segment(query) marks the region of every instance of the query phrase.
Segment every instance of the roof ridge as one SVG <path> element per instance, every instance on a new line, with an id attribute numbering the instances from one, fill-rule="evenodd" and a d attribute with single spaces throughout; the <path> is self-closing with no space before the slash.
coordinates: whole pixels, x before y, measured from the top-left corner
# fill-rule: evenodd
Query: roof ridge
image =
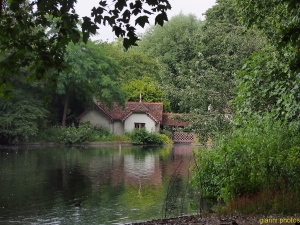
<path id="1" fill-rule="evenodd" d="M 113 119 L 109 112 L 106 111 L 105 108 L 102 107 L 99 103 L 99 101 L 96 105 L 98 109 L 100 109 L 110 120 L 114 120 Z"/>
<path id="2" fill-rule="evenodd" d="M 147 113 L 149 111 L 149 107 L 148 109 L 142 102 L 139 102 L 136 107 L 131 110 L 133 112 L 137 110 L 137 108 L 142 107 L 143 109 L 141 110 L 145 110 Z"/>

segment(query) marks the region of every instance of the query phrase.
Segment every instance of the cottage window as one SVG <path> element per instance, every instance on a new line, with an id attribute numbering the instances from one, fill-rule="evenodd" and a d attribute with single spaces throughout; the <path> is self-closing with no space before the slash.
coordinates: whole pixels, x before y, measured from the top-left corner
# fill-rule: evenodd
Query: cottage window
<path id="1" fill-rule="evenodd" d="M 136 123 L 134 124 L 136 129 L 146 128 L 145 127 L 145 123 Z"/>

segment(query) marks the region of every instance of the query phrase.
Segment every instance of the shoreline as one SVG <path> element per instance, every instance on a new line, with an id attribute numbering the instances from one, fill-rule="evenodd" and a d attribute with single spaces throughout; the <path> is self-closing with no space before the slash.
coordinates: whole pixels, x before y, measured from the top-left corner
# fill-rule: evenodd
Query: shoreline
<path id="1" fill-rule="evenodd" d="M 203 145 L 199 144 L 196 144 L 192 143 L 186 144 L 188 143 L 174 143 L 162 145 L 137 145 L 133 144 L 130 142 L 121 142 L 108 141 L 104 142 L 96 142 L 78 143 L 74 144 L 66 145 L 62 143 L 54 142 L 23 142 L 15 144 L 5 145 L 0 144 L 0 148 L 3 147 L 63 147 L 67 146 L 78 147 L 123 147 L 142 146 L 165 146 L 170 145 L 168 146 L 178 145 L 176 146 L 181 145 L 186 146 L 188 145 L 192 147 L 199 147 Z"/>
<path id="2" fill-rule="evenodd" d="M 176 225 L 183 224 L 188 224 L 207 225 L 205 224 L 214 225 L 254 225 L 259 224 L 263 225 L 280 224 L 291 225 L 296 224 L 300 224 L 300 215 L 299 213 L 291 215 L 276 214 L 266 215 L 260 215 L 262 214 L 256 215 L 251 214 L 249 215 L 243 215 L 239 214 L 235 215 L 219 215 L 216 213 L 205 213 L 201 215 L 188 215 L 169 218 L 163 219 L 156 219 L 148 221 L 127 223 L 124 225 L 152 225 L 163 224 L 167 225 L 178 224 Z"/>

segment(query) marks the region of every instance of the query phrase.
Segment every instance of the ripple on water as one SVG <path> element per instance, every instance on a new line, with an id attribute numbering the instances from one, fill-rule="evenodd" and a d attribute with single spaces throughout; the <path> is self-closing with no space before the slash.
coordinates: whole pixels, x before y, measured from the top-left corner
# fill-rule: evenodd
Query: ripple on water
<path id="1" fill-rule="evenodd" d="M 12 159 L 10 155 L 0 158 L 0 178 L 1 182 L 0 205 L 0 224 L 22 224 L 26 225 L 41 224 L 79 224 L 83 225 L 96 224 L 123 224 L 132 221 L 148 220 L 160 216 L 169 180 L 184 154 L 172 150 L 163 152 L 165 157 L 161 159 L 160 150 L 140 148 L 130 149 L 124 149 L 120 152 L 113 149 L 87 149 L 83 150 L 75 148 L 67 149 L 62 150 L 54 149 L 48 149 L 20 150 L 18 156 Z M 186 178 L 184 172 L 188 170 L 189 162 L 185 162 L 177 171 L 180 179 L 176 180 L 176 188 L 186 187 Z M 74 202 L 82 201 L 81 207 L 74 207 Z M 177 190 L 172 192 L 177 193 Z"/>

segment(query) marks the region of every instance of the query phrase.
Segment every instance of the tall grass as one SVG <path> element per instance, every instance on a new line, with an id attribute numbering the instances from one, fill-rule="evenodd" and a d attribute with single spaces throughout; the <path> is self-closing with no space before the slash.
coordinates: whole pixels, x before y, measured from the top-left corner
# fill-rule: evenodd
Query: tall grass
<path id="1" fill-rule="evenodd" d="M 214 197 L 225 201 L 228 208 L 242 211 L 243 202 L 247 202 L 245 212 L 252 213 L 265 210 L 268 212 L 280 212 L 284 213 L 290 210 L 286 202 L 291 202 L 291 195 L 295 195 L 294 202 L 294 206 L 299 208 L 300 204 L 300 138 L 298 128 L 296 124 L 279 121 L 274 120 L 270 114 L 264 116 L 255 116 L 245 119 L 243 126 L 235 128 L 231 136 L 218 141 L 216 145 L 210 149 L 200 149 L 196 157 L 196 161 L 197 167 L 194 168 L 194 175 L 192 179 L 192 185 L 200 192 L 203 197 Z M 265 195 L 268 193 L 273 193 L 273 198 L 269 195 Z M 258 203 L 260 207 L 253 207 Z M 265 202 L 263 205 L 261 201 Z"/>
<path id="2" fill-rule="evenodd" d="M 143 129 L 136 129 L 131 132 L 127 132 L 126 135 L 130 137 L 133 144 L 147 145 L 148 144 L 155 144 L 160 145 L 165 144 L 169 144 L 172 142 L 170 138 L 164 134 L 160 134 L 152 132 L 147 131 L 144 127 Z"/>
<path id="3" fill-rule="evenodd" d="M 31 137 L 31 141 L 50 142 L 54 142 L 67 144 L 71 144 L 87 142 L 92 142 L 115 141 L 128 141 L 131 139 L 127 136 L 120 136 L 109 132 L 108 128 L 100 127 L 96 128 L 88 123 L 84 123 L 79 125 L 78 127 L 73 126 L 67 127 L 53 127 L 46 129 L 42 131 L 35 137 Z"/>

